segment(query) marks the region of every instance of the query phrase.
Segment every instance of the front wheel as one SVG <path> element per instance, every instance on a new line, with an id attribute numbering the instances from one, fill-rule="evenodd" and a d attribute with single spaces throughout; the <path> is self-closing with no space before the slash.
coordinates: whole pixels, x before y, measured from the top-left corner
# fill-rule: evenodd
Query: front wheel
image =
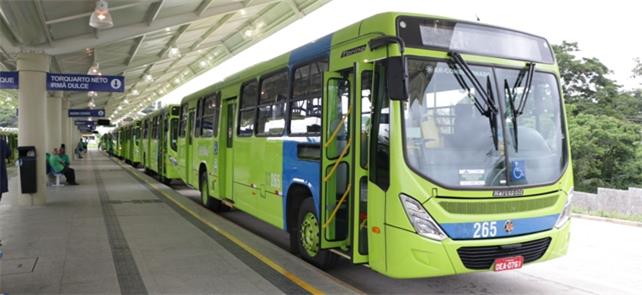
<path id="1" fill-rule="evenodd" d="M 320 223 L 315 211 L 313 198 L 306 198 L 301 205 L 298 215 L 298 228 L 296 231 L 296 240 L 298 247 L 298 253 L 300 253 L 301 257 L 320 268 L 325 269 L 331 267 L 334 262 L 334 255 L 330 251 L 321 249 L 320 244 Z"/>

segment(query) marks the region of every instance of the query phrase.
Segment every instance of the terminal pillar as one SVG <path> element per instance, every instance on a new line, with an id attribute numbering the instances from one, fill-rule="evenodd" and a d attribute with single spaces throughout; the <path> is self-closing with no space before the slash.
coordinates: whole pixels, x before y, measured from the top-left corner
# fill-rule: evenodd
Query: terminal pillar
<path id="1" fill-rule="evenodd" d="M 63 143 L 62 138 L 62 131 L 63 127 L 61 118 L 62 100 L 62 92 L 54 92 L 53 95 L 49 95 L 47 99 L 46 109 L 47 115 L 47 130 L 46 134 L 47 146 L 47 152 L 52 153 L 54 148 L 58 148 Z"/>
<path id="2" fill-rule="evenodd" d="M 72 133 L 73 121 L 68 116 L 68 111 L 70 108 L 70 101 L 69 97 L 63 97 L 62 102 L 61 120 L 62 122 L 62 141 L 66 147 L 66 152 L 69 156 L 70 162 L 74 158 L 70 155 L 72 155 L 75 147 L 72 138 Z"/>
<path id="3" fill-rule="evenodd" d="M 47 98 L 46 83 L 46 75 L 49 69 L 50 58 L 46 54 L 33 53 L 20 53 L 17 57 L 17 68 L 19 72 L 19 79 L 20 83 L 19 88 L 18 146 L 35 146 L 37 159 L 37 193 L 21 196 L 19 203 L 23 205 L 45 205 L 47 193 L 46 182 L 47 178 L 45 165 L 47 148 L 46 141 L 46 102 Z"/>

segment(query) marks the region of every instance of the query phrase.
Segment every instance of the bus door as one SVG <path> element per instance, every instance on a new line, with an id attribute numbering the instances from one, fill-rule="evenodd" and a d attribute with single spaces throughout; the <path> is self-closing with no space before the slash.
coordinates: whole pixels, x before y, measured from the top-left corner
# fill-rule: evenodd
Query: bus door
<path id="1" fill-rule="evenodd" d="M 195 127 L 195 110 L 190 108 L 188 118 L 188 128 L 186 138 L 187 136 L 185 166 L 186 164 L 186 184 L 190 185 L 193 181 L 193 173 L 192 169 L 193 163 L 192 164 L 193 154 L 193 134 Z"/>
<path id="2" fill-rule="evenodd" d="M 369 63 L 355 63 L 354 93 L 353 108 L 354 116 L 352 116 L 355 124 L 351 124 L 351 137 L 353 144 L 353 167 L 352 172 L 354 176 L 351 180 L 353 196 L 351 207 L 352 219 L 351 217 L 352 257 L 352 263 L 364 263 L 368 262 L 368 237 L 367 216 L 368 180 L 368 139 L 370 123 L 372 88 L 373 64 Z"/>
<path id="3" fill-rule="evenodd" d="M 350 210 L 353 196 L 352 173 L 354 142 L 350 133 L 353 122 L 354 107 L 351 99 L 354 89 L 353 77 L 354 73 L 352 68 L 342 72 L 324 72 L 324 93 L 322 129 L 321 199 L 320 206 L 320 218 L 321 248 L 325 249 L 338 248 L 346 253 L 351 242 L 350 237 Z"/>
<path id="4" fill-rule="evenodd" d="M 222 169 L 223 169 L 221 176 L 223 177 L 224 189 L 222 196 L 233 201 L 233 171 L 234 173 L 233 164 L 233 150 L 234 122 L 236 122 L 235 117 L 235 97 L 232 97 L 225 100 L 223 108 L 224 112 L 222 122 L 224 122 L 225 138 L 224 146 L 220 146 L 224 152 Z M 221 134 L 219 132 L 219 138 L 222 138 Z"/>

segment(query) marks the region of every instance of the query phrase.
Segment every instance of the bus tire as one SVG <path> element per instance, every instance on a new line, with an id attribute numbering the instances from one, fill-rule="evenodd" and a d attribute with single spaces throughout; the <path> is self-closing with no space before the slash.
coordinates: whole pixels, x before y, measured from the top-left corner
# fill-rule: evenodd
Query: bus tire
<path id="1" fill-rule="evenodd" d="M 223 210 L 222 206 L 223 207 L 227 207 L 221 203 L 221 201 L 213 197 L 209 196 L 209 185 L 207 179 L 206 173 L 204 171 L 199 178 L 199 187 L 201 194 L 201 202 L 203 206 L 215 212 L 219 212 Z"/>
<path id="2" fill-rule="evenodd" d="M 316 214 L 314 204 L 313 198 L 307 198 L 303 200 L 299 209 L 295 236 L 299 254 L 302 258 L 322 269 L 329 269 L 333 264 L 335 259 L 333 254 L 327 250 L 320 249 L 320 227 L 319 220 Z"/>

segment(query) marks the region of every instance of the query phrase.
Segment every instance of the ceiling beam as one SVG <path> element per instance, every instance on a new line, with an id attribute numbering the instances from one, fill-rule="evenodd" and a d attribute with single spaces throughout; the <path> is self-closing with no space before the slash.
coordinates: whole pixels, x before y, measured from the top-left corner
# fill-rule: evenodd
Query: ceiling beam
<path id="1" fill-rule="evenodd" d="M 143 42 L 144 42 L 145 36 L 146 35 L 141 35 L 143 36 L 140 36 L 135 46 L 131 52 L 127 63 L 127 67 L 129 67 L 132 63 L 133 60 L 139 51 Z"/>
<path id="2" fill-rule="evenodd" d="M 172 46 L 174 46 L 176 42 L 180 37 L 180 36 L 188 30 L 191 24 L 192 23 L 190 23 L 179 28 L 172 38 L 168 41 L 164 49 L 160 52 L 158 56 L 161 57 L 165 56 L 165 55 L 169 50 Z"/>
<path id="3" fill-rule="evenodd" d="M 304 17 L 305 15 L 299 8 L 295 2 L 293 1 L 295 0 L 287 0 L 287 1 L 289 5 L 298 17 Z"/>
<path id="4" fill-rule="evenodd" d="M 215 0 L 203 0 L 199 5 L 196 11 L 197 16 L 201 16 L 210 6 L 214 1 Z"/>
<path id="5" fill-rule="evenodd" d="M 52 46 L 38 46 L 28 48 L 34 50 L 42 50 L 51 55 L 56 55 L 69 53 L 89 48 L 94 48 L 102 45 L 109 44 L 138 37 L 151 31 L 155 31 L 170 27 L 188 24 L 214 16 L 226 14 L 250 7 L 263 5 L 276 2 L 280 2 L 280 0 L 255 0 L 250 6 L 246 7 L 243 3 L 235 2 L 218 5 L 213 6 L 200 16 L 192 12 L 170 17 L 159 19 L 149 26 L 145 23 L 140 23 L 114 28 L 101 32 L 101 38 L 96 40 L 92 33 L 79 36 L 56 40 L 53 42 Z"/>
<path id="6" fill-rule="evenodd" d="M 49 27 L 46 23 L 46 19 L 44 13 L 41 0 L 34 0 L 33 2 L 35 7 L 41 23 L 41 27 L 42 31 L 46 38 L 49 45 L 51 45 L 53 41 Z"/>
<path id="7" fill-rule="evenodd" d="M 156 20 L 166 1 L 167 0 L 161 0 L 150 5 L 149 12 L 147 20 L 147 24 L 150 25 Z"/>
<path id="8" fill-rule="evenodd" d="M 190 47 L 190 51 L 196 50 L 199 46 L 207 40 L 211 35 L 228 21 L 228 20 L 235 14 L 231 13 L 223 17 L 214 25 L 209 29 Z"/>
<path id="9" fill-rule="evenodd" d="M 16 42 L 20 45 L 24 44 L 24 40 L 21 37 L 21 36 L 16 33 L 14 29 L 9 22 L 7 17 L 2 9 L 0 9 L 0 24 L 11 36 L 12 40 Z"/>

